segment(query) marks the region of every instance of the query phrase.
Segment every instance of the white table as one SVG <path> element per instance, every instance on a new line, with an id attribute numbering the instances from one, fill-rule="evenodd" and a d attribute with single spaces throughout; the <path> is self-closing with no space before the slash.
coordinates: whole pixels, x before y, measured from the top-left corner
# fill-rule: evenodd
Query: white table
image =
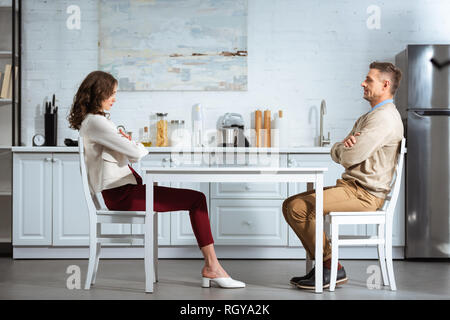
<path id="1" fill-rule="evenodd" d="M 323 292 L 322 263 L 323 265 L 323 174 L 329 168 L 285 168 L 263 167 L 253 167 L 177 167 L 173 168 L 155 167 L 141 167 L 144 176 L 142 182 L 148 186 L 153 186 L 155 182 L 269 182 L 306 182 L 315 183 L 316 195 L 316 233 L 315 256 L 315 291 L 319 293 Z M 150 256 L 146 257 L 146 273 L 153 275 L 153 265 L 152 261 L 155 253 L 153 251 L 154 230 L 153 219 L 146 219 L 145 226 L 145 243 L 146 251 Z M 153 188 L 146 187 L 146 217 L 152 217 L 153 213 Z M 146 292 L 153 292 L 153 277 L 146 277 Z"/>

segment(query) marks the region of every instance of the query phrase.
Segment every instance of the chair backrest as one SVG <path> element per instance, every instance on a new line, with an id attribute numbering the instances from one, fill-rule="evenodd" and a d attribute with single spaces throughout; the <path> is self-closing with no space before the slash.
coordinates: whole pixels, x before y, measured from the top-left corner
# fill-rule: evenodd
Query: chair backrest
<path id="1" fill-rule="evenodd" d="M 391 183 L 391 190 L 386 199 L 381 210 L 386 211 L 387 219 L 392 219 L 399 194 L 402 178 L 402 174 L 404 162 L 404 157 L 406 150 L 406 140 L 404 137 L 401 141 L 396 165 L 394 174 Z"/>
<path id="2" fill-rule="evenodd" d="M 96 210 L 101 210 L 101 203 L 98 198 L 98 194 L 91 194 L 88 182 L 87 171 L 85 163 L 84 154 L 84 144 L 83 137 L 79 136 L 78 144 L 80 161 L 80 170 L 82 181 L 83 191 L 86 202 L 88 207 L 89 215 L 90 219 L 96 219 Z"/>

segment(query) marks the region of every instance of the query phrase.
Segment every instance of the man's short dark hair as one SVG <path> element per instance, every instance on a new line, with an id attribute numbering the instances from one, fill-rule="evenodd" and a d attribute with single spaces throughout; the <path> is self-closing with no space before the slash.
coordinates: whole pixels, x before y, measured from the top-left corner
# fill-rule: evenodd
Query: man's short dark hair
<path id="1" fill-rule="evenodd" d="M 383 73 L 388 74 L 391 81 L 391 91 L 392 95 L 394 95 L 400 83 L 402 77 L 402 73 L 401 70 L 391 63 L 387 62 L 379 62 L 375 61 L 370 64 L 370 69 L 376 69 Z"/>

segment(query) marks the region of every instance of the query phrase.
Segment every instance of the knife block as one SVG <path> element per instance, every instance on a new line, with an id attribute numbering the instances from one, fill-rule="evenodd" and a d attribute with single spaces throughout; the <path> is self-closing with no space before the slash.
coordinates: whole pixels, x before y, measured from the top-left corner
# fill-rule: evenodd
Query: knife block
<path id="1" fill-rule="evenodd" d="M 45 145 L 48 146 L 56 146 L 57 144 L 57 113 L 48 113 L 46 114 L 45 115 Z"/>

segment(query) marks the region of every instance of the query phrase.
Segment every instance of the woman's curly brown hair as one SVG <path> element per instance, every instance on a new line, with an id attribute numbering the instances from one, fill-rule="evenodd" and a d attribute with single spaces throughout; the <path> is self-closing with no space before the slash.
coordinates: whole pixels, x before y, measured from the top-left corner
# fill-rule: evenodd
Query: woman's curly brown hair
<path id="1" fill-rule="evenodd" d="M 88 113 L 97 114 L 102 115 L 109 118 L 109 114 L 102 110 L 101 103 L 112 95 L 114 91 L 114 89 L 118 82 L 111 74 L 101 71 L 93 71 L 83 80 L 74 98 L 73 103 L 68 118 L 67 118 L 72 129 L 80 130 L 81 124 Z"/>

